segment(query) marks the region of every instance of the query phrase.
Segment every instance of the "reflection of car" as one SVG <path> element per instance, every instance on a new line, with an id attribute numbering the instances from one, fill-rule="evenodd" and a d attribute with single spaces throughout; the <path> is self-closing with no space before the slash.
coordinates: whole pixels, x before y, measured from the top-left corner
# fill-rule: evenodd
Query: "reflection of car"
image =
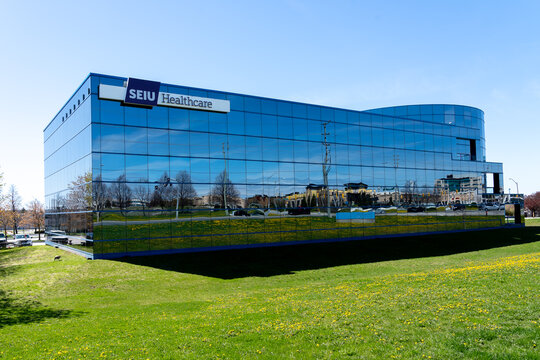
<path id="1" fill-rule="evenodd" d="M 298 208 L 294 208 L 288 209 L 288 214 L 291 215 L 300 215 L 309 214 L 311 213 L 311 209 L 306 207 L 300 207 Z"/>
<path id="2" fill-rule="evenodd" d="M 413 213 L 424 212 L 425 210 L 426 209 L 422 206 L 411 206 L 407 208 L 407 212 Z"/>
<path id="3" fill-rule="evenodd" d="M 87 233 L 86 234 L 86 239 L 88 239 L 92 240 L 93 238 L 93 232 L 89 232 Z"/>
<path id="4" fill-rule="evenodd" d="M 14 241 L 16 246 L 32 246 L 32 240 L 31 240 L 29 235 L 20 234 L 16 234 L 14 237 Z"/>
<path id="5" fill-rule="evenodd" d="M 464 208 L 466 208 L 464 204 L 459 204 L 459 203 L 457 204 L 453 204 L 452 206 L 452 210 L 457 211 L 461 211 L 466 209 Z"/>
<path id="6" fill-rule="evenodd" d="M 250 214 L 252 216 L 263 216 L 265 215 L 263 211 L 258 209 L 252 209 L 250 210 L 249 210 L 248 214 Z"/>
<path id="7" fill-rule="evenodd" d="M 481 204 L 480 209 L 483 210 L 493 211 L 494 210 L 499 210 L 499 205 L 494 203 L 483 203 L 485 204 Z M 504 206 L 503 207 L 504 209 Z"/>
<path id="8" fill-rule="evenodd" d="M 237 210 L 232 214 L 235 216 L 244 216 L 249 217 L 250 215 L 246 210 L 240 209 L 241 210 Z"/>

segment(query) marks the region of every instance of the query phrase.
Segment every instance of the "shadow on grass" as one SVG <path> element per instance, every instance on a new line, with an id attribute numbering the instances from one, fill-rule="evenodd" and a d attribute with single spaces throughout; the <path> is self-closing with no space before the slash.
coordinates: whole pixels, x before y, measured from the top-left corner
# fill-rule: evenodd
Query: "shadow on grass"
<path id="1" fill-rule="evenodd" d="M 258 248 L 234 250 L 137 257 L 128 257 L 116 260 L 132 264 L 157 268 L 172 271 L 195 274 L 224 279 L 230 279 L 255 276 L 264 277 L 293 273 L 295 271 L 317 269 L 345 265 L 368 263 L 392 260 L 440 256 L 540 241 L 540 226 L 514 229 L 504 229 L 447 234 L 403 237 L 314 244 L 302 244 L 290 246 Z"/>
<path id="2" fill-rule="evenodd" d="M 36 301 L 28 299 L 18 299 L 14 298 L 1 289 L 0 291 L 0 329 L 6 326 L 21 324 L 36 323 L 52 318 L 60 319 L 82 315 L 82 312 L 76 312 L 69 310 L 57 310 L 49 308 Z"/>

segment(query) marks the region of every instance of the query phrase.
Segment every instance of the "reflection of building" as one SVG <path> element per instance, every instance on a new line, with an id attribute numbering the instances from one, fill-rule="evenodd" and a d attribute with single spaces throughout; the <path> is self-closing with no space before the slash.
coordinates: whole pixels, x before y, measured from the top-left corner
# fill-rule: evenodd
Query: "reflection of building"
<path id="1" fill-rule="evenodd" d="M 441 203 L 445 204 L 462 203 L 478 203 L 482 202 L 482 197 L 483 187 L 482 178 L 478 176 L 476 177 L 455 177 L 452 175 L 448 175 L 447 177 L 438 179 L 435 182 L 435 192 L 439 195 Z"/>
<path id="2" fill-rule="evenodd" d="M 76 249 L 90 257 L 101 258 L 126 255 L 184 251 L 189 248 L 244 246 L 276 242 L 344 238 L 360 238 L 369 232 L 354 233 L 352 225 L 341 232 L 333 221 L 336 213 L 382 206 L 444 202 L 478 202 L 478 194 L 498 194 L 502 188 L 502 164 L 486 162 L 483 112 L 473 107 L 441 104 L 400 106 L 362 111 L 356 111 L 96 74 L 90 74 L 44 130 L 46 206 L 47 228 L 71 236 L 86 236 L 94 245 Z M 299 207 L 317 208 L 309 222 L 281 217 L 293 214 L 305 216 L 309 211 L 289 211 Z M 380 234 L 395 233 L 396 228 L 378 226 Z"/>

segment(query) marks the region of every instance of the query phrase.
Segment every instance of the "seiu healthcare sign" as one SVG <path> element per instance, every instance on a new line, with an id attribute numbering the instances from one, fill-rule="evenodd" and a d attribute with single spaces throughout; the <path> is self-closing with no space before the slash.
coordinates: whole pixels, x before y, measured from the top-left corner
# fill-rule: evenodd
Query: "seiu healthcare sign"
<path id="1" fill-rule="evenodd" d="M 159 96 L 159 92 L 161 83 L 160 82 L 150 81 L 133 78 L 129 78 L 127 84 L 127 88 L 124 100 L 124 104 L 144 105 L 149 106 L 153 106 L 157 105 L 157 101 Z"/>
<path id="2" fill-rule="evenodd" d="M 219 112 L 230 112 L 230 102 L 227 100 L 207 98 L 164 92 L 160 92 L 160 82 L 150 81 L 133 78 L 129 78 L 125 87 L 99 84 L 99 98 L 102 99 L 122 101 L 125 105 L 145 106 L 143 107 L 162 106 L 174 107 Z"/>

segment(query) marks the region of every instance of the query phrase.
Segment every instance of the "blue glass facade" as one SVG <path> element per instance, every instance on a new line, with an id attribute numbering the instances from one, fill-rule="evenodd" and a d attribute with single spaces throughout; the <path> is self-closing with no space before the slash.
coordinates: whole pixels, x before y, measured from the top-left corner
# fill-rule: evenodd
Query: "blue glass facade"
<path id="1" fill-rule="evenodd" d="M 356 111 L 165 84 L 161 84 L 160 91 L 230 101 L 230 112 L 216 112 L 157 106 L 150 108 L 128 106 L 119 101 L 99 98 L 100 85 L 125 86 L 126 78 L 91 74 L 44 131 L 45 147 L 46 224 L 49 241 L 84 252 L 89 257 L 102 258 L 142 254 L 315 241 L 358 239 L 390 235 L 459 230 L 502 226 L 504 218 L 501 213 L 480 211 L 477 206 L 502 190 L 502 164 L 486 162 L 483 112 L 476 108 L 457 105 L 415 105 Z"/>

